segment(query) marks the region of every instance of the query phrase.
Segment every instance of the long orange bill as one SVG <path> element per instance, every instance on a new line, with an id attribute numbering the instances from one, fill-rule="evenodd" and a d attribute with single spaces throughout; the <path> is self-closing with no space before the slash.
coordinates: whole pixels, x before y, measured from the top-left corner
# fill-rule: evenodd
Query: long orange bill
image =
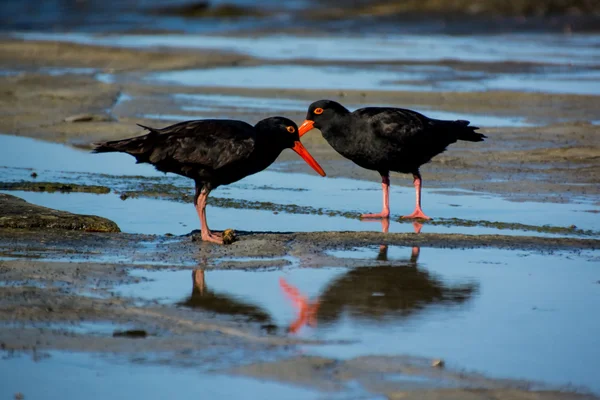
<path id="1" fill-rule="evenodd" d="M 306 120 L 299 126 L 298 133 L 299 133 L 299 137 L 301 137 L 306 133 L 314 128 L 314 121 L 310 120 Z"/>
<path id="2" fill-rule="evenodd" d="M 317 162 L 310 154 L 306 148 L 304 147 L 300 141 L 296 141 L 294 147 L 291 149 L 296 152 L 299 156 L 303 158 L 307 164 L 311 166 L 314 170 L 322 176 L 326 176 L 326 174 L 322 168 Z"/>

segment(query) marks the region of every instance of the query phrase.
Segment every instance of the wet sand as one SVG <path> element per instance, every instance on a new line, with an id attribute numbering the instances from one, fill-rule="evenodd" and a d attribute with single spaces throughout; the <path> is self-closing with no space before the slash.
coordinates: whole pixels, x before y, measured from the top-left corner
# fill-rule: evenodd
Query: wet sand
<path id="1" fill-rule="evenodd" d="M 314 267 L 340 265 L 350 268 L 355 265 L 364 267 L 366 261 L 332 257 L 326 251 L 354 246 L 378 246 L 382 244 L 408 246 L 456 248 L 498 247 L 526 251 L 530 254 L 561 250 L 576 256 L 580 251 L 600 248 L 598 240 L 556 240 L 543 238 L 426 234 L 416 235 L 361 233 L 285 234 L 241 233 L 241 240 L 230 246 L 213 246 L 193 241 L 192 236 L 182 237 L 47 231 L 0 230 L 0 276 L 3 282 L 0 304 L 0 320 L 6 325 L 0 332 L 0 345 L 5 352 L 33 353 L 39 356 L 55 350 L 128 355 L 151 351 L 158 355 L 148 364 L 201 366 L 211 364 L 215 357 L 221 357 L 217 370 L 230 374 L 266 379 L 327 391 L 343 390 L 348 380 L 358 380 L 368 392 L 383 394 L 392 398 L 431 398 L 516 399 L 593 399 L 590 395 L 577 395 L 525 381 L 498 380 L 449 368 L 432 367 L 433 359 L 399 355 L 360 357 L 343 360 L 312 356 L 296 356 L 293 347 L 343 344 L 335 341 L 305 339 L 288 335 L 286 330 L 260 318 L 243 322 L 243 318 L 218 314 L 210 316 L 198 310 L 171 306 L 115 294 L 115 288 L 140 282 L 140 278 L 130 275 L 131 268 L 153 271 L 185 268 L 190 272 L 189 289 L 192 294 L 204 286 L 191 273 L 192 269 L 209 271 L 276 267 L 286 264 L 285 258 L 269 264 L 268 258 L 289 255 L 299 257 L 302 267 Z M 116 333 L 129 330 L 143 331 L 143 339 L 132 339 Z M 232 257 L 260 257 L 262 261 L 212 261 Z M 116 260 L 131 260 L 136 263 L 104 263 L 107 256 Z M 399 374 L 409 376 L 406 381 L 395 382 L 389 378 Z M 244 353 L 243 359 L 229 355 L 232 348 Z M 531 386 L 544 391 L 530 392 Z M 266 353 L 271 361 L 262 361 Z M 223 298 L 217 302 L 225 307 Z"/>
<path id="2" fill-rule="evenodd" d="M 375 248 L 383 245 L 464 249 L 508 249 L 529 254 L 564 252 L 577 256 L 600 248 L 598 237 L 586 238 L 444 234 L 385 234 L 364 232 L 278 233 L 238 232 L 241 240 L 229 246 L 213 246 L 194 240 L 194 236 L 150 235 L 56 230 L 39 223 L 24 229 L 0 229 L 0 319 L 5 323 L 0 332 L 0 348 L 9 352 L 36 354 L 58 350 L 120 354 L 158 352 L 156 364 L 215 365 L 215 359 L 222 359 L 216 371 L 288 383 L 301 387 L 335 391 L 354 379 L 367 391 L 392 398 L 529 399 L 588 399 L 594 396 L 555 391 L 569 388 L 529 391 L 546 387 L 535 383 L 489 378 L 459 370 L 431 367 L 433 359 L 404 356 L 337 358 L 298 355 L 298 346 L 332 344 L 290 335 L 284 329 L 271 324 L 144 301 L 112 292 L 116 287 L 140 282 L 130 273 L 133 269 L 216 270 L 247 270 L 286 267 L 294 257 L 302 268 L 378 265 L 376 260 L 368 261 L 332 256 L 330 252 L 368 246 Z M 52 141 L 88 149 L 93 141 L 120 138 L 142 133 L 135 123 L 159 126 L 174 122 L 160 115 L 194 116 L 198 113 L 184 111 L 171 99 L 173 94 L 202 94 L 266 98 L 302 100 L 306 103 L 325 96 L 352 105 L 381 104 L 497 116 L 520 116 L 526 121 L 535 121 L 534 126 L 486 127 L 473 120 L 489 138 L 481 144 L 456 144 L 421 169 L 427 187 L 466 189 L 498 194 L 513 201 L 568 202 L 596 199 L 600 189 L 600 153 L 598 115 L 600 96 L 493 91 L 485 92 L 443 93 L 415 91 L 258 89 L 155 84 L 143 81 L 145 73 L 165 70 L 263 64 L 264 60 L 232 53 L 169 50 L 168 57 L 161 51 L 128 49 L 3 39 L 0 65 L 16 73 L 0 76 L 0 132 Z M 330 176 L 378 181 L 377 173 L 363 170 L 337 155 L 315 130 L 302 139 Z M 252 110 L 241 107 L 227 115 L 253 122 L 272 113 L 274 109 Z M 306 172 L 285 152 L 272 168 L 286 172 Z M 142 340 L 112 336 L 116 330 L 141 329 L 148 335 Z M 75 74 L 39 72 L 38 67 L 93 69 Z M 427 382 L 393 382 L 385 377 L 401 373 Z M 73 331 L 81 323 L 108 323 L 110 328 Z M 515 64 L 488 63 L 477 69 L 515 69 Z M 408 176 L 393 174 L 392 184 L 411 186 Z M 300 122 L 305 114 L 301 110 L 281 111 Z M 220 117 L 220 109 L 204 110 L 203 117 Z M 98 79 L 101 74 L 114 75 L 117 79 Z M 191 277 L 189 290 L 193 297 L 195 282 Z M 440 382 L 450 382 L 450 388 L 440 387 Z M 233 348 L 244 356 L 230 355 Z M 166 187 L 161 195 L 173 193 Z"/>

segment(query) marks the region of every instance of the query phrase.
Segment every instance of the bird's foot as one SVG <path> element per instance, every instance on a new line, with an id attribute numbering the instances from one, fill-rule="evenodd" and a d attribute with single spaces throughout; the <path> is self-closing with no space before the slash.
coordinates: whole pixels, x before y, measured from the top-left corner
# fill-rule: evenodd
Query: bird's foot
<path id="1" fill-rule="evenodd" d="M 389 210 L 383 210 L 383 211 L 379 213 L 363 214 L 362 213 L 361 218 L 366 219 L 384 219 L 389 218 Z"/>
<path id="2" fill-rule="evenodd" d="M 431 218 L 425 215 L 421 209 L 422 208 L 416 208 L 414 212 L 408 215 L 404 216 L 401 217 L 404 219 L 416 219 L 431 220 Z"/>
<path id="3" fill-rule="evenodd" d="M 211 231 L 206 232 L 206 234 L 203 230 L 201 233 L 201 237 L 202 241 L 210 242 L 212 243 L 223 244 L 223 240 L 222 235 L 222 233 L 220 237 L 218 234 L 210 232 Z"/>

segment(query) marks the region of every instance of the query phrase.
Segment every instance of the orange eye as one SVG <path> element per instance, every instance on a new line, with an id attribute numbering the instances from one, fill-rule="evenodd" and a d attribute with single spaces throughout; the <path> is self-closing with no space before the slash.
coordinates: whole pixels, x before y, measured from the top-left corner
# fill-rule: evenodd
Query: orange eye
<path id="1" fill-rule="evenodd" d="M 288 132 L 293 133 L 297 130 L 292 126 L 288 126 L 287 129 Z"/>
<path id="2" fill-rule="evenodd" d="M 323 108 L 317 108 L 313 111 L 315 112 L 313 113 L 318 115 L 323 113 L 324 112 Z"/>

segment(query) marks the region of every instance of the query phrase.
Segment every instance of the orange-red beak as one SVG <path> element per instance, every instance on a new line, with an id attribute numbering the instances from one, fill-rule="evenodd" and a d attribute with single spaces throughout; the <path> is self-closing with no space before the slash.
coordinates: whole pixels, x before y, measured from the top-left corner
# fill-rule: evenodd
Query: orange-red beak
<path id="1" fill-rule="evenodd" d="M 294 147 L 291 149 L 296 152 L 299 156 L 303 158 L 307 164 L 311 166 L 314 170 L 322 176 L 326 176 L 325 172 L 317 162 L 310 154 L 300 141 L 296 141 Z"/>
<path id="2" fill-rule="evenodd" d="M 299 126 L 298 133 L 299 133 L 299 137 L 301 137 L 306 133 L 314 128 L 314 121 L 310 120 L 306 120 Z"/>

